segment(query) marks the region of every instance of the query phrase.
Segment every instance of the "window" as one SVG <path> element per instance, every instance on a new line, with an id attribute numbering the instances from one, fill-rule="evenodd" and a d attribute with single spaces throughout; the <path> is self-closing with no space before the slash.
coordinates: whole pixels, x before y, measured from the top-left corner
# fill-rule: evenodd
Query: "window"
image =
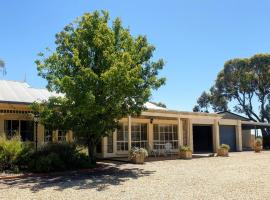
<path id="1" fill-rule="evenodd" d="M 154 124 L 154 149 L 163 149 L 165 144 L 167 143 L 171 143 L 173 149 L 178 149 L 178 136 L 177 125 L 162 125 Z"/>
<path id="2" fill-rule="evenodd" d="M 102 153 L 102 141 L 99 141 L 96 146 L 96 153 Z"/>
<path id="3" fill-rule="evenodd" d="M 19 121 L 17 120 L 5 120 L 4 123 L 4 128 L 6 136 L 7 139 L 11 139 L 13 137 L 17 135 L 18 137 L 19 135 Z"/>
<path id="4" fill-rule="evenodd" d="M 52 142 L 53 132 L 54 131 L 50 129 L 45 126 L 44 137 L 44 142 Z"/>
<path id="5" fill-rule="evenodd" d="M 109 135 L 107 137 L 107 153 L 113 153 L 113 132 L 109 133 Z"/>
<path id="6" fill-rule="evenodd" d="M 119 124 L 119 126 L 117 130 L 117 151 L 128 151 L 128 125 L 126 124 L 121 124 L 123 123 Z"/>
<path id="7" fill-rule="evenodd" d="M 147 124 L 132 124 L 131 129 L 131 145 L 132 147 L 147 148 Z"/>
<path id="8" fill-rule="evenodd" d="M 22 141 L 34 141 L 34 122 L 32 121 L 20 121 L 20 133 Z"/>
<path id="9" fill-rule="evenodd" d="M 66 136 L 67 132 L 62 130 L 58 130 L 58 140 L 59 142 L 63 142 L 66 141 Z"/>

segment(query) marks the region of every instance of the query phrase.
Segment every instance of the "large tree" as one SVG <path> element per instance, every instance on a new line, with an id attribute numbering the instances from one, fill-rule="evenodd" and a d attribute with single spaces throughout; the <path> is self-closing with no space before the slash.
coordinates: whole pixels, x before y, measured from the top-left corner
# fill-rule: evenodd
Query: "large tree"
<path id="1" fill-rule="evenodd" d="M 6 75 L 5 62 L 4 61 L 0 59 L 0 68 L 2 71 L 3 76 Z"/>
<path id="2" fill-rule="evenodd" d="M 238 58 L 230 60 L 225 63 L 223 68 L 218 75 L 214 85 L 211 88 L 209 92 L 204 92 L 202 96 L 198 100 L 198 105 L 194 106 L 196 111 L 200 111 L 206 109 L 211 105 L 214 111 L 223 111 L 228 110 L 228 104 L 232 105 L 235 112 L 243 114 L 253 121 L 270 123 L 270 54 L 258 54 L 248 58 Z M 262 133 L 266 142 L 270 135 L 270 130 L 262 128 Z M 202 98 L 206 96 L 208 98 Z"/>
<path id="3" fill-rule="evenodd" d="M 89 158 L 92 163 L 95 163 L 95 153 L 96 145 L 100 142 L 102 137 L 113 131 L 117 126 L 118 120 L 129 115 L 139 115 L 144 108 L 144 103 L 148 101 L 151 95 L 151 91 L 158 88 L 165 83 L 165 79 L 158 77 L 158 72 L 163 68 L 164 64 L 162 59 L 154 61 L 152 59 L 155 47 L 149 44 L 146 37 L 141 35 L 135 37 L 131 35 L 129 29 L 123 27 L 120 18 L 110 21 L 108 12 L 103 11 L 99 12 L 95 12 L 85 14 L 74 22 L 66 26 L 60 33 L 56 34 L 56 50 L 47 54 L 41 53 L 42 58 L 36 61 L 39 74 L 48 81 L 47 88 L 51 91 L 63 94 L 63 97 L 52 98 L 47 102 L 43 102 L 41 115 L 44 123 L 54 128 L 68 129 L 72 130 L 77 141 L 84 145 L 88 148 Z"/>

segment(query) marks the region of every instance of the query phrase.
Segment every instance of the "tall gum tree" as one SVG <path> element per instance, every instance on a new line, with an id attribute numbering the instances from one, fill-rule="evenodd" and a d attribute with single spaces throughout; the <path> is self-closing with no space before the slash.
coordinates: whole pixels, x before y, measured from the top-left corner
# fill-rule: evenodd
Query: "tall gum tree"
<path id="1" fill-rule="evenodd" d="M 39 75 L 47 80 L 47 88 L 51 91 L 64 94 L 63 97 L 50 98 L 48 101 L 38 105 L 43 123 L 55 129 L 59 128 L 73 131 L 77 142 L 87 147 L 91 164 L 96 162 L 96 146 L 101 140 L 105 136 L 116 129 L 118 120 L 126 116 L 131 116 L 138 115 L 145 109 L 144 103 L 148 101 L 151 95 L 151 91 L 157 89 L 165 83 L 165 78 L 159 77 L 158 72 L 163 68 L 164 64 L 162 58 L 154 62 L 152 59 L 155 47 L 148 43 L 146 36 L 140 35 L 136 37 L 132 36 L 129 29 L 123 27 L 120 19 L 118 18 L 111 22 L 109 19 L 109 15 L 107 11 L 95 12 L 85 14 L 74 22 L 66 26 L 60 33 L 56 34 L 56 50 L 44 53 L 40 53 L 41 58 L 36 62 Z"/>
<path id="2" fill-rule="evenodd" d="M 247 116 L 250 120 L 260 122 L 266 122 L 270 123 L 270 54 L 257 54 L 249 58 L 238 58 L 230 60 L 225 63 L 223 68 L 218 75 L 214 85 L 211 88 L 209 92 L 204 92 L 202 96 L 198 98 L 197 104 L 194 108 L 195 111 L 203 111 L 211 106 L 214 111 L 223 111 L 228 110 L 228 103 L 233 104 L 234 111 Z M 264 146 L 270 148 L 270 130 L 265 128 L 261 128 L 264 139 Z M 207 98 L 203 97 L 207 96 Z"/>

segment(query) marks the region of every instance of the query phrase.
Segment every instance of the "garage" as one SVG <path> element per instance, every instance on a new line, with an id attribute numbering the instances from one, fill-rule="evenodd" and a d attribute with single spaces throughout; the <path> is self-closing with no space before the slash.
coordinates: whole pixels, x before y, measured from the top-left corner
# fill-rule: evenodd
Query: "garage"
<path id="1" fill-rule="evenodd" d="M 220 128 L 220 144 L 228 144 L 230 147 L 230 151 L 236 151 L 236 133 L 235 126 L 231 125 L 221 125 Z"/>
<path id="2" fill-rule="evenodd" d="M 212 126 L 210 125 L 193 125 L 193 144 L 194 152 L 213 152 L 213 143 L 212 130 Z"/>

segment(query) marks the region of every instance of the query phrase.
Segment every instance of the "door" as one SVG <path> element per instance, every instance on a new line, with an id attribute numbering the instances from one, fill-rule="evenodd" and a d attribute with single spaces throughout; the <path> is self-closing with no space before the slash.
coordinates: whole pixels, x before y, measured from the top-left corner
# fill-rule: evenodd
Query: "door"
<path id="1" fill-rule="evenodd" d="M 236 151 L 236 130 L 235 126 L 229 125 L 221 125 L 220 128 L 220 144 L 226 144 L 230 146 L 230 151 Z"/>
<path id="2" fill-rule="evenodd" d="M 193 144 L 194 152 L 213 152 L 212 126 L 210 125 L 193 125 Z"/>

